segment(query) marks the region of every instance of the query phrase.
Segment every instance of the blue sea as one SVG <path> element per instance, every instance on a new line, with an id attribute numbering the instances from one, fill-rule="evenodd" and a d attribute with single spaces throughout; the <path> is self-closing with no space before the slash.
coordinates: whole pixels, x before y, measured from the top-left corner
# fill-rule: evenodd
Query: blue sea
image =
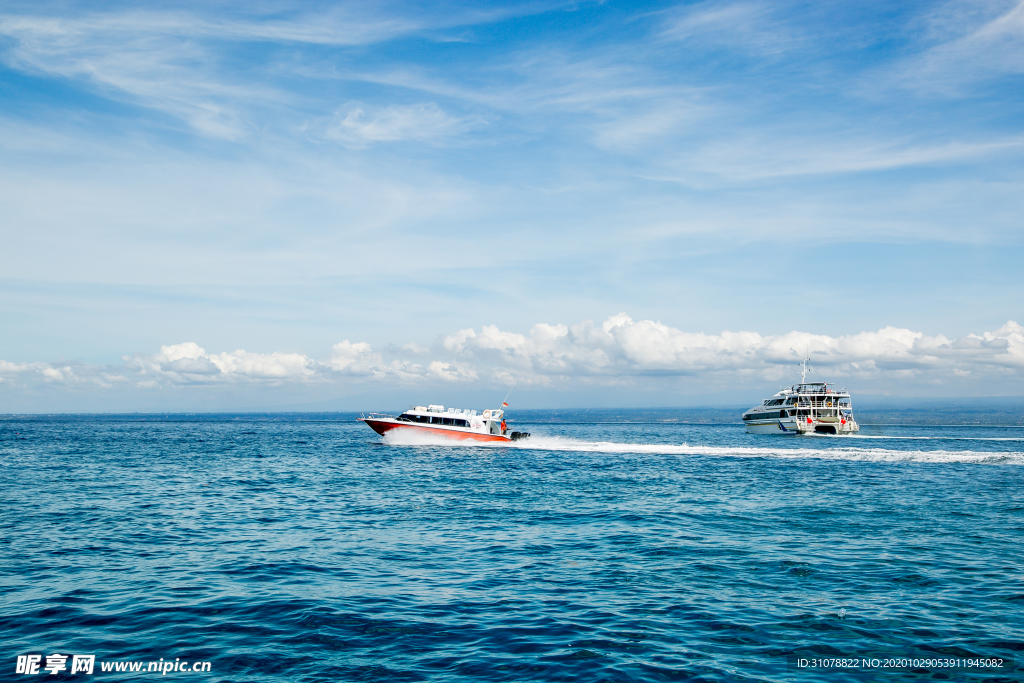
<path id="1" fill-rule="evenodd" d="M 632 420 L 596 423 L 560 415 L 560 421 L 513 422 L 534 436 L 514 446 L 390 443 L 347 415 L 94 416 L 10 417 L 0 420 L 1 680 L 126 680 L 162 678 L 202 681 L 1024 681 L 1024 431 L 1021 427 L 864 425 L 859 437 L 748 436 L 741 425 Z M 94 674 L 71 670 L 74 655 L 94 657 Z M 35 679 L 19 673 L 34 654 L 40 658 Z"/>

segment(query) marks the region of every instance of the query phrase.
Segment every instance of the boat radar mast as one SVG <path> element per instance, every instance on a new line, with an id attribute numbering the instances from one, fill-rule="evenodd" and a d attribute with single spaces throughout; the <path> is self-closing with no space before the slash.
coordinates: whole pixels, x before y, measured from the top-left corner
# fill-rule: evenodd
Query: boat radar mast
<path id="1" fill-rule="evenodd" d="M 805 383 L 806 375 L 808 371 L 807 365 L 807 361 L 811 359 L 805 357 L 802 361 L 801 384 Z"/>

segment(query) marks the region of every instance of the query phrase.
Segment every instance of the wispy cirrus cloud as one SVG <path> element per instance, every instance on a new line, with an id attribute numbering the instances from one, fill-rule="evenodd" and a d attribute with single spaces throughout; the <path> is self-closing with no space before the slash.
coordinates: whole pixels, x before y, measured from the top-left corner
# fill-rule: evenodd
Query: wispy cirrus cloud
<path id="1" fill-rule="evenodd" d="M 920 91 L 927 94 L 960 98 L 965 97 L 996 78 L 1024 74 L 1024 2 L 1017 0 L 986 3 L 965 2 L 957 0 L 939 6 L 921 20 L 921 49 L 900 60 L 889 74 L 872 73 L 872 83 L 863 87 L 873 89 L 878 87 L 879 75 L 888 85 Z"/>
<path id="2" fill-rule="evenodd" d="M 383 107 L 375 107 L 354 101 L 342 107 L 326 129 L 325 137 L 351 147 L 365 147 L 375 143 L 407 141 L 441 144 L 486 125 L 486 121 L 481 116 L 452 116 L 441 109 L 437 104 L 432 102 L 407 105 L 394 105 Z"/>
<path id="3" fill-rule="evenodd" d="M 664 13 L 659 37 L 663 40 L 716 46 L 752 54 L 762 58 L 780 54 L 806 45 L 809 41 L 793 24 L 776 17 L 777 8 L 768 3 L 753 3 L 749 2 L 727 3 L 706 2 L 693 5 L 684 5 Z"/>
<path id="4" fill-rule="evenodd" d="M 353 3 L 322 11 L 288 11 L 288 18 L 261 15 L 257 8 L 245 16 L 219 16 L 213 12 L 121 11 L 83 13 L 79 16 L 0 13 L 0 34 L 9 40 L 0 55 L 7 65 L 22 71 L 80 81 L 100 88 L 106 95 L 163 112 L 188 123 L 194 130 L 209 136 L 237 140 L 262 127 L 252 109 L 261 107 L 280 108 L 309 99 L 309 95 L 269 79 L 262 60 L 240 66 L 224 43 L 269 43 L 287 49 L 302 46 L 350 47 L 375 44 L 419 33 L 495 20 L 523 13 L 523 8 L 499 8 L 488 11 L 417 12 L 409 8 L 370 7 Z M 372 137 L 374 130 L 396 129 L 411 112 L 384 112 L 385 121 L 359 123 L 357 137 Z M 540 5 L 524 11 L 543 11 Z M 261 71 L 253 77 L 254 67 Z"/>
<path id="5" fill-rule="evenodd" d="M 135 14 L 67 19 L 28 17 L 0 17 L 0 33 L 11 40 L 2 55 L 8 65 L 23 71 L 87 83 L 99 89 L 110 97 L 159 111 L 185 122 L 202 134 L 236 140 L 251 131 L 254 122 L 247 121 L 246 109 L 254 103 L 270 103 L 283 99 L 281 91 L 267 84 L 230 78 L 217 67 L 221 57 L 210 46 L 188 30 L 190 25 L 201 35 L 203 30 L 187 17 L 160 16 Z"/>
<path id="6" fill-rule="evenodd" d="M 1019 155 L 1024 148 L 1024 136 L 1010 135 L 996 139 L 949 141 L 937 143 L 925 143 L 905 139 L 881 140 L 876 137 L 859 139 L 851 136 L 840 142 L 829 136 L 805 133 L 798 144 L 779 145 L 778 140 L 745 138 L 711 142 L 666 165 L 677 167 L 686 173 L 674 177 L 680 182 L 697 183 L 716 177 L 723 181 L 744 182 L 799 176 L 817 176 L 875 172 L 917 167 L 947 165 L 994 157 Z M 779 137 L 795 143 L 791 134 L 781 133 Z"/>

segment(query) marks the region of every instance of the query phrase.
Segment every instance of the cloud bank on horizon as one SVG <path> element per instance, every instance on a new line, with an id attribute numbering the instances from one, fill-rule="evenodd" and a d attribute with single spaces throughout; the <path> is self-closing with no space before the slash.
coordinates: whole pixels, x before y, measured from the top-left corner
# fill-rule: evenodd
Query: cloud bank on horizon
<path id="1" fill-rule="evenodd" d="M 1024 128 L 1024 0 L 877 2 L 514 2 L 119 3 L 103 5 L 11 1 L 0 7 L 0 354 L 0 410 L 59 388 L 117 393 L 189 386 L 229 402 L 256 387 L 403 386 L 408 383 L 473 386 L 514 381 L 539 388 L 584 384 L 613 398 L 617 387 L 711 381 L 773 382 L 804 346 L 820 368 L 873 385 L 920 394 L 941 385 L 972 394 L 1013 390 L 1024 294 Z M 605 320 L 604 324 L 535 325 L 537 320 Z M 693 329 L 757 331 L 697 335 Z"/>
<path id="2" fill-rule="evenodd" d="M 610 317 L 598 326 L 588 320 L 573 324 L 535 324 L 527 334 L 506 331 L 493 324 L 445 335 L 433 348 L 412 343 L 376 352 L 368 343 L 345 340 L 333 346 L 330 356 L 319 360 L 297 353 L 208 352 L 193 341 L 162 346 L 156 354 L 126 356 L 120 365 L 21 363 L 0 361 L 0 384 L 23 390 L 63 384 L 98 392 L 127 388 L 143 391 L 172 387 L 223 384 L 278 386 L 285 384 L 409 388 L 458 384 L 469 386 L 513 386 L 563 389 L 574 386 L 618 386 L 640 382 L 647 378 L 697 378 L 706 385 L 729 383 L 757 387 L 792 380 L 796 362 L 808 356 L 821 379 L 856 383 L 858 390 L 870 392 L 894 380 L 909 386 L 945 386 L 960 390 L 966 379 L 985 382 L 993 393 L 1013 392 L 1024 378 L 1024 327 L 1011 320 L 997 330 L 952 339 L 894 327 L 839 337 L 797 332 L 768 337 L 754 332 L 723 332 L 718 335 L 686 332 L 652 320 L 635 321 L 624 313 Z"/>

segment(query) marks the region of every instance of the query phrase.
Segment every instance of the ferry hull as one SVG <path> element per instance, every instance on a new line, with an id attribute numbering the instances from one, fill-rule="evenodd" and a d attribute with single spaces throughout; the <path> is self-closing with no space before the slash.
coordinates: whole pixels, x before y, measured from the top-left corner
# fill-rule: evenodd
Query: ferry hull
<path id="1" fill-rule="evenodd" d="M 513 440 L 509 436 L 490 434 L 458 429 L 390 421 L 365 418 L 360 419 L 377 433 L 383 436 L 388 432 L 396 430 L 401 430 L 406 433 L 419 434 L 450 439 L 458 441 L 469 441 L 499 443 L 509 443 Z"/>
<path id="2" fill-rule="evenodd" d="M 792 418 L 753 423 L 746 422 L 746 433 L 759 434 L 779 435 L 824 434 L 831 434 L 838 435 L 855 433 L 859 431 L 859 425 L 854 421 L 850 420 L 845 422 L 835 421 L 815 420 L 809 423 L 804 420 L 798 420 Z"/>
<path id="3" fill-rule="evenodd" d="M 747 433 L 758 434 L 786 435 L 796 435 L 800 433 L 795 420 L 791 419 L 785 420 L 777 419 L 769 422 L 753 423 L 746 423 L 746 429 Z"/>

